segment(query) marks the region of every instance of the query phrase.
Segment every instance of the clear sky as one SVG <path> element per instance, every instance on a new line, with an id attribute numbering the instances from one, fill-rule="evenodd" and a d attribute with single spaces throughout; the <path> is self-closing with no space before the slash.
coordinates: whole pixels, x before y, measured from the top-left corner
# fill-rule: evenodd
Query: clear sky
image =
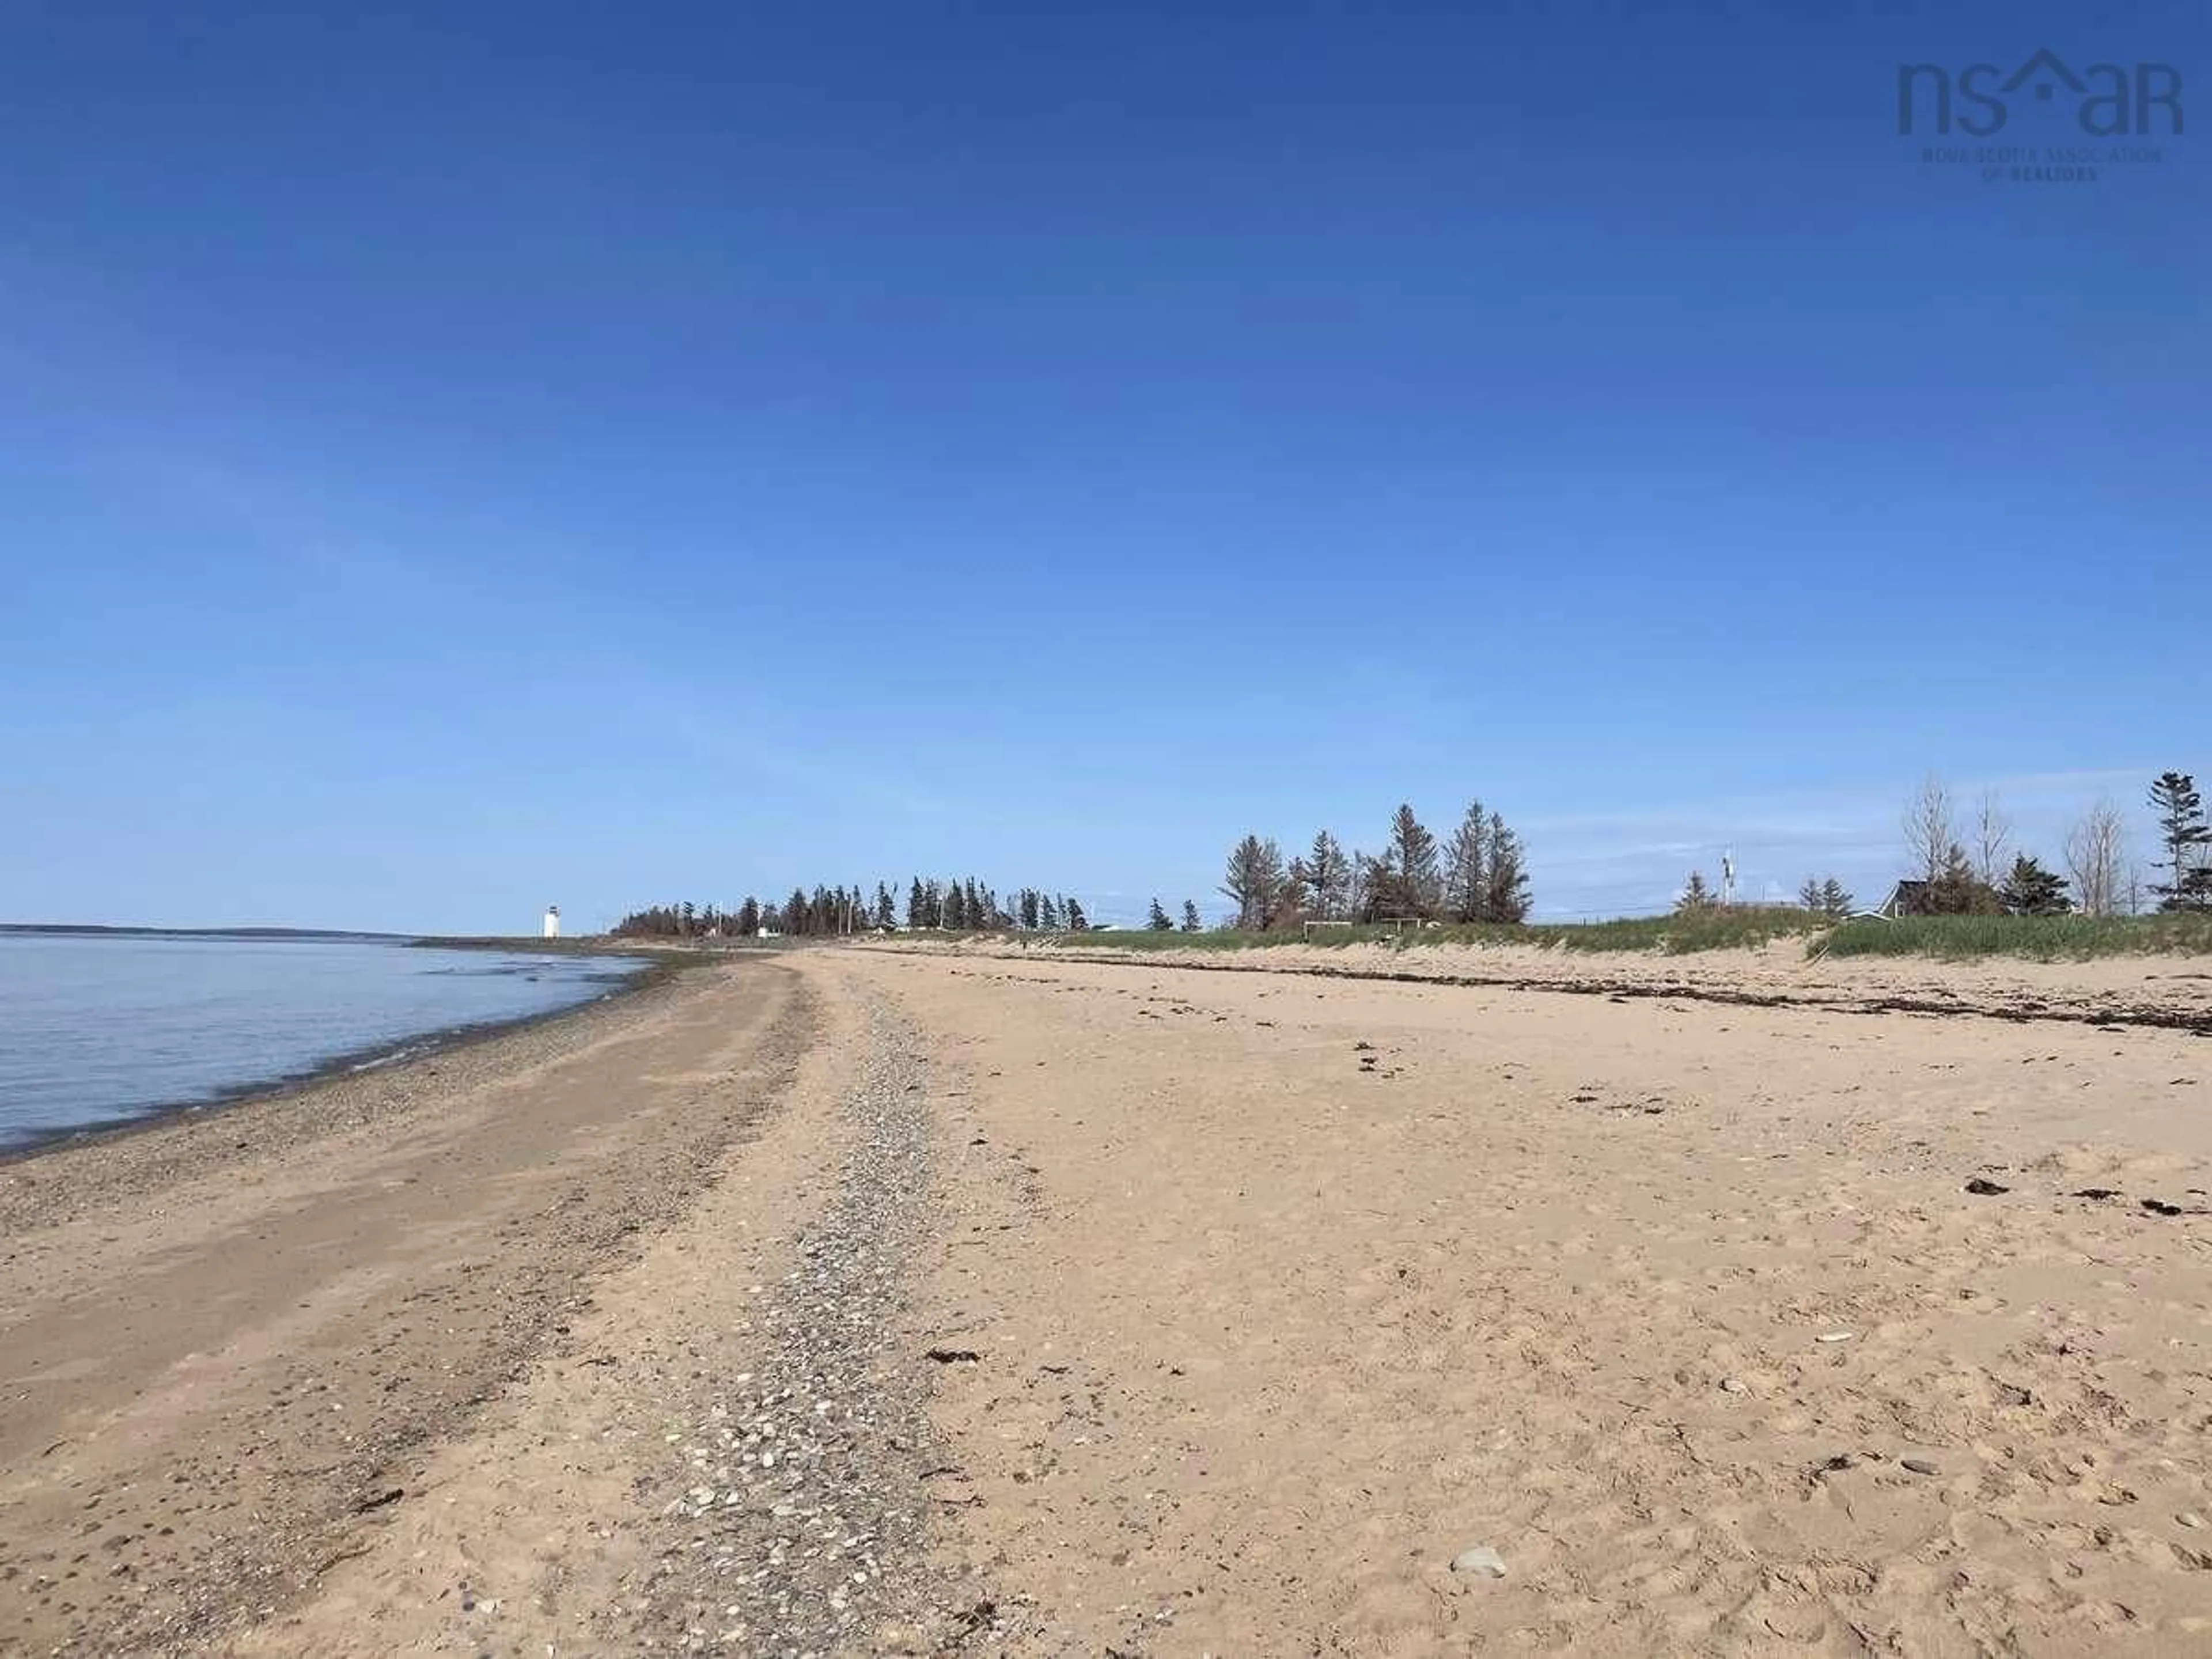
<path id="1" fill-rule="evenodd" d="M 2039 845 L 2100 792 L 2135 811 L 2154 769 L 2212 770 L 2205 641 L 2212 501 L 2212 131 L 2084 184 L 1987 182 L 1896 134 L 1899 62 L 2166 61 L 2212 124 L 2212 27 L 2202 5 L 109 5 L 27 3 L 0 21 L 0 918 L 519 931 L 550 901 L 588 927 L 635 904 L 934 871 L 1072 890 L 1109 916 L 1211 893 L 1240 832 L 1374 846 L 1401 798 L 1441 828 L 1476 793 L 1524 832 L 1541 915 L 1653 908 L 1730 843 L 1752 893 L 1832 869 L 1867 897 L 1894 874 L 1897 807 L 1923 772 L 2002 784 Z M 2050 110 L 2019 103 L 2003 143 L 2089 143 Z"/>

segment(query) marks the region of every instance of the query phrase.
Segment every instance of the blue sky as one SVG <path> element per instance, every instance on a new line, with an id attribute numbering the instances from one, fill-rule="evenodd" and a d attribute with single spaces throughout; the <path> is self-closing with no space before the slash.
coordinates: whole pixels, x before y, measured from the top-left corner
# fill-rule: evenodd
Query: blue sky
<path id="1" fill-rule="evenodd" d="M 1109 915 L 1212 892 L 1227 845 L 1245 830 L 1373 845 L 1401 798 L 1441 826 L 1476 793 L 1524 830 L 1543 915 L 1649 909 L 1732 843 L 1751 891 L 1832 868 L 1866 895 L 1893 874 L 1899 802 L 1931 767 L 1966 793 L 1994 781 L 2044 849 L 2100 793 L 2135 811 L 2154 769 L 2212 770 L 2203 691 L 2212 242 L 2202 136 L 2087 184 L 1988 184 L 1895 134 L 1899 62 L 2160 60 L 2212 78 L 2202 8 L 1147 5 L 589 8 L 13 6 L 0 28 L 0 917 L 514 931 L 551 900 L 588 926 L 638 902 L 953 869 L 1076 890 Z M 2028 107 L 2005 142 L 2084 141 Z"/>

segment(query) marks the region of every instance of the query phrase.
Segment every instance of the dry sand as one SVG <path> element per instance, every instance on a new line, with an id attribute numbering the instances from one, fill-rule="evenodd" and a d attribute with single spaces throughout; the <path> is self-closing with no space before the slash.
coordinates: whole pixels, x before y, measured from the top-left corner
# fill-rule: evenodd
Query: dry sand
<path id="1" fill-rule="evenodd" d="M 2205 994 L 2185 961 L 1996 973 L 1749 960 L 1508 964 L 1498 979 L 1597 975 L 1558 989 L 844 948 L 719 969 L 420 1066 L 0 1168 L 0 1650 L 569 1654 L 657 1650 L 1381 1655 L 1468 1652 L 2053 1654 L 2212 1650 L 2211 1049 L 2190 1029 Z M 1496 1552 L 1504 1577 L 1449 1566 L 1474 1546 Z"/>

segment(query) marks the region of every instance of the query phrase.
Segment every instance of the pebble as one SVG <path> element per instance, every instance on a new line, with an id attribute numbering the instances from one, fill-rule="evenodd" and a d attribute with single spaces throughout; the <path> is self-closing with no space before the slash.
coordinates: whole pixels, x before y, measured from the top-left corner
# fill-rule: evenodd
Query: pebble
<path id="1" fill-rule="evenodd" d="M 1463 1550 L 1450 1561 L 1450 1570 L 1455 1573 L 1477 1575 L 1492 1578 L 1502 1578 L 1506 1576 L 1505 1563 L 1494 1549 L 1486 1546 L 1474 1546 Z"/>
<path id="2" fill-rule="evenodd" d="M 1936 1475 L 1939 1472 L 1937 1465 L 1928 1460 L 1917 1458 L 1905 1458 L 1900 1461 L 1900 1468 L 1915 1474 L 1929 1476 Z"/>
<path id="3" fill-rule="evenodd" d="M 2203 1527 L 2206 1523 L 2203 1516 L 2194 1510 L 2185 1510 L 2179 1514 L 2176 1517 L 2179 1524 L 2186 1528 L 2197 1528 Z"/>
<path id="4" fill-rule="evenodd" d="M 1817 1341 L 1823 1344 L 1833 1344 L 1851 1340 L 1854 1334 L 1848 1331 L 1838 1331 L 1821 1334 L 1816 1338 Z"/>
<path id="5" fill-rule="evenodd" d="M 696 1480 L 669 1508 L 677 1527 L 652 1577 L 653 1623 L 692 1627 L 691 1644 L 766 1652 L 746 1632 L 775 1631 L 779 1655 L 849 1651 L 855 1619 L 937 1632 L 994 1632 L 997 1620 L 960 1586 L 933 1575 L 925 1559 L 921 1472 L 933 1461 L 924 1382 L 900 1363 L 899 1312 L 908 1257 L 927 1222 L 931 1118 L 927 1060 L 916 1036 L 879 1001 L 870 1007 L 867 1054 L 845 1110 L 858 1133 L 829 1202 L 793 1240 L 795 1263 L 780 1283 L 756 1287 L 759 1355 L 753 1370 L 731 1374 L 680 1440 Z"/>
<path id="6" fill-rule="evenodd" d="M 1734 1395 L 1742 1395 L 1747 1393 L 1747 1386 L 1741 1379 L 1731 1376 L 1723 1380 L 1719 1386 L 1725 1392 Z"/>

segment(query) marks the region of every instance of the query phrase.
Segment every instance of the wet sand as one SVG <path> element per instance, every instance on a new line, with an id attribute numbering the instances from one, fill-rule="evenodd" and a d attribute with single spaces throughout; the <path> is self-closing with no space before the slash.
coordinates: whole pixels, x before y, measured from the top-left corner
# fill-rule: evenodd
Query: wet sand
<path id="1" fill-rule="evenodd" d="M 595 1273 L 636 1253 L 644 1237 L 686 1209 L 726 1150 L 781 1102 L 811 1029 L 809 1001 L 788 973 L 669 982 L 411 1062 L 51 1152 L 0 1168 L 0 1646 L 100 1652 L 187 1647 L 237 1629 L 295 1595 L 410 1485 L 425 1449 L 469 1431 L 479 1408 L 562 1344 Z"/>
<path id="2" fill-rule="evenodd" d="M 1963 1012 L 1681 996 L 840 948 L 701 969 L 634 997 L 414 1065 L 0 1170 L 0 1651 L 1352 1653 L 2167 1653 L 2212 1644 L 2212 1042 L 2125 1011 L 2194 1006 L 2190 963 L 2038 973 L 1996 987 L 1917 965 Z M 1450 1565 L 1474 1546 L 1496 1551 L 1504 1577 Z M 1761 982 L 1723 963 L 1706 989 Z M 1620 975 L 1701 971 L 1639 960 Z"/>

